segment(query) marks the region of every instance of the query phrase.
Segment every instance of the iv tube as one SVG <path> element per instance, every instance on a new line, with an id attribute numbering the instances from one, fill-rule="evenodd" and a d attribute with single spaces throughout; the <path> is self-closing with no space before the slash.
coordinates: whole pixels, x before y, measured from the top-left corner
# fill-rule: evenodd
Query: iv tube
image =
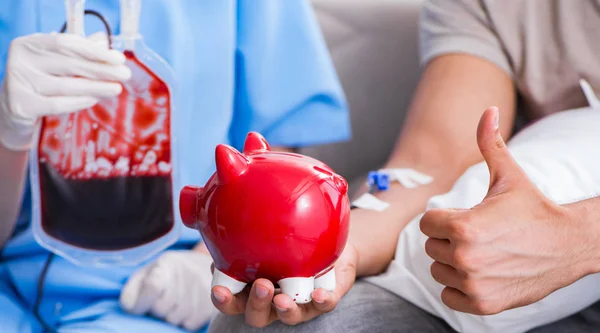
<path id="1" fill-rule="evenodd" d="M 125 50 L 129 50 L 133 51 L 135 43 L 135 41 L 139 36 L 139 20 L 141 8 L 141 0 L 120 0 L 121 14 L 121 29 L 120 34 L 125 42 Z"/>
<path id="2" fill-rule="evenodd" d="M 84 22 L 83 18 L 84 16 L 84 12 L 85 0 L 65 0 L 67 28 L 67 33 L 76 34 L 81 36 L 85 36 L 84 26 Z"/>

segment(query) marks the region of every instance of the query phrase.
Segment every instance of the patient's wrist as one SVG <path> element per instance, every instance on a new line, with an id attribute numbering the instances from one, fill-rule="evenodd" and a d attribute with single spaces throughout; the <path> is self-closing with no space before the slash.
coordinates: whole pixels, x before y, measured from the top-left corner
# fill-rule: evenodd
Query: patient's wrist
<path id="1" fill-rule="evenodd" d="M 568 219 L 567 223 L 572 224 L 575 232 L 571 234 L 571 244 L 575 247 L 580 249 L 581 255 L 581 262 L 579 269 L 581 277 L 591 274 L 600 273 L 600 197 L 589 199 L 569 204 L 563 206 L 567 209 Z"/>

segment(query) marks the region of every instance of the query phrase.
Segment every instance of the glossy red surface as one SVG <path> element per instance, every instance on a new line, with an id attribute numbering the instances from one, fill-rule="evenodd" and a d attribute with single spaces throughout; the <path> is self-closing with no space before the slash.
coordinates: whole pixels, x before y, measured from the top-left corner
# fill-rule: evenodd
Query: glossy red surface
<path id="1" fill-rule="evenodd" d="M 271 152 L 265 139 L 259 133 L 250 133 L 246 140 L 243 155 L 228 145 L 219 145 L 216 149 L 217 172 L 211 177 L 204 188 L 186 186 L 180 193 L 180 210 L 183 221 L 188 226 L 199 230 L 215 262 L 215 267 L 231 277 L 243 282 L 250 282 L 258 278 L 267 278 L 274 282 L 286 277 L 312 277 L 330 267 L 340 255 L 347 241 L 349 228 L 350 203 L 347 194 L 347 182 L 322 162 L 303 155 L 280 152 Z"/>

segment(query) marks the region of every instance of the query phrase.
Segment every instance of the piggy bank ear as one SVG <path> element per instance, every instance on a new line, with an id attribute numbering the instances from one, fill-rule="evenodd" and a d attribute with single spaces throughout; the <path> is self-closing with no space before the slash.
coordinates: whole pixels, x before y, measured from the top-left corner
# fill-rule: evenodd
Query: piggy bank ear
<path id="1" fill-rule="evenodd" d="M 248 168 L 248 161 L 245 156 L 244 156 L 232 147 L 224 144 L 221 144 L 217 146 L 215 154 L 217 173 L 219 184 L 226 184 L 231 182 L 244 173 Z"/>
<path id="2" fill-rule="evenodd" d="M 245 155 L 251 152 L 260 151 L 270 151 L 270 147 L 268 143 L 264 137 L 260 134 L 256 132 L 251 132 L 247 135 L 243 151 Z"/>
<path id="3" fill-rule="evenodd" d="M 333 177 L 333 179 L 335 186 L 340 193 L 341 195 L 345 195 L 347 193 L 348 189 L 348 184 L 346 180 L 342 177 L 336 174 L 334 174 Z"/>

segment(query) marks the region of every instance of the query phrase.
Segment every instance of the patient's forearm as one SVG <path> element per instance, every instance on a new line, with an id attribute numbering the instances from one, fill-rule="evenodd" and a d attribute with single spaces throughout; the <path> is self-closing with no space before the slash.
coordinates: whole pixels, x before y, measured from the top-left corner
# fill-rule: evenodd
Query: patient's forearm
<path id="1" fill-rule="evenodd" d="M 435 178 L 432 184 L 414 189 L 406 189 L 397 185 L 385 192 L 376 195 L 392 205 L 384 212 L 355 210 L 352 215 L 350 240 L 359 252 L 358 275 L 370 275 L 382 273 L 393 258 L 399 234 L 406 224 L 418 214 L 424 211 L 427 202 L 431 197 L 448 191 L 459 176 L 470 166 L 482 160 L 476 141 L 476 131 L 479 120 L 484 110 L 490 106 L 497 106 L 501 109 L 500 122 L 500 130 L 505 137 L 509 137 L 514 117 L 515 91 L 510 77 L 495 65 L 481 59 L 466 55 L 449 55 L 433 60 L 425 70 L 395 149 L 391 155 L 386 167 L 412 168 L 430 175 Z"/>
<path id="2" fill-rule="evenodd" d="M 436 194 L 443 193 L 446 189 L 439 186 L 440 182 L 413 189 L 406 189 L 394 184 L 389 190 L 376 195 L 381 199 L 391 204 L 389 208 L 382 212 L 358 209 L 352 211 L 349 241 L 355 246 L 359 254 L 359 260 L 357 270 L 357 276 L 364 276 L 375 275 L 383 272 L 394 256 L 398 235 L 407 223 L 419 213 L 424 211 L 427 200 Z"/>
<path id="3" fill-rule="evenodd" d="M 429 152 L 429 158 L 421 158 L 418 167 L 409 162 L 404 162 L 400 159 L 389 163 L 386 167 L 415 168 L 435 178 L 432 183 L 412 189 L 402 187 L 398 184 L 392 184 L 389 190 L 374 194 L 380 199 L 391 204 L 389 208 L 382 212 L 360 209 L 352 211 L 350 241 L 356 246 L 360 256 L 358 271 L 358 275 L 374 275 L 382 272 L 393 258 L 399 233 L 409 221 L 425 210 L 427 202 L 431 197 L 449 191 L 452 185 L 466 167 L 468 159 L 464 159 L 465 163 L 457 162 L 444 164 L 444 160 L 451 161 L 453 156 L 447 156 L 453 150 L 441 151 L 435 151 L 435 146 L 429 146 L 424 142 L 418 143 L 414 145 L 421 145 L 421 149 Z M 407 153 L 396 155 L 400 158 L 406 157 L 407 161 L 411 159 L 411 155 Z"/>

